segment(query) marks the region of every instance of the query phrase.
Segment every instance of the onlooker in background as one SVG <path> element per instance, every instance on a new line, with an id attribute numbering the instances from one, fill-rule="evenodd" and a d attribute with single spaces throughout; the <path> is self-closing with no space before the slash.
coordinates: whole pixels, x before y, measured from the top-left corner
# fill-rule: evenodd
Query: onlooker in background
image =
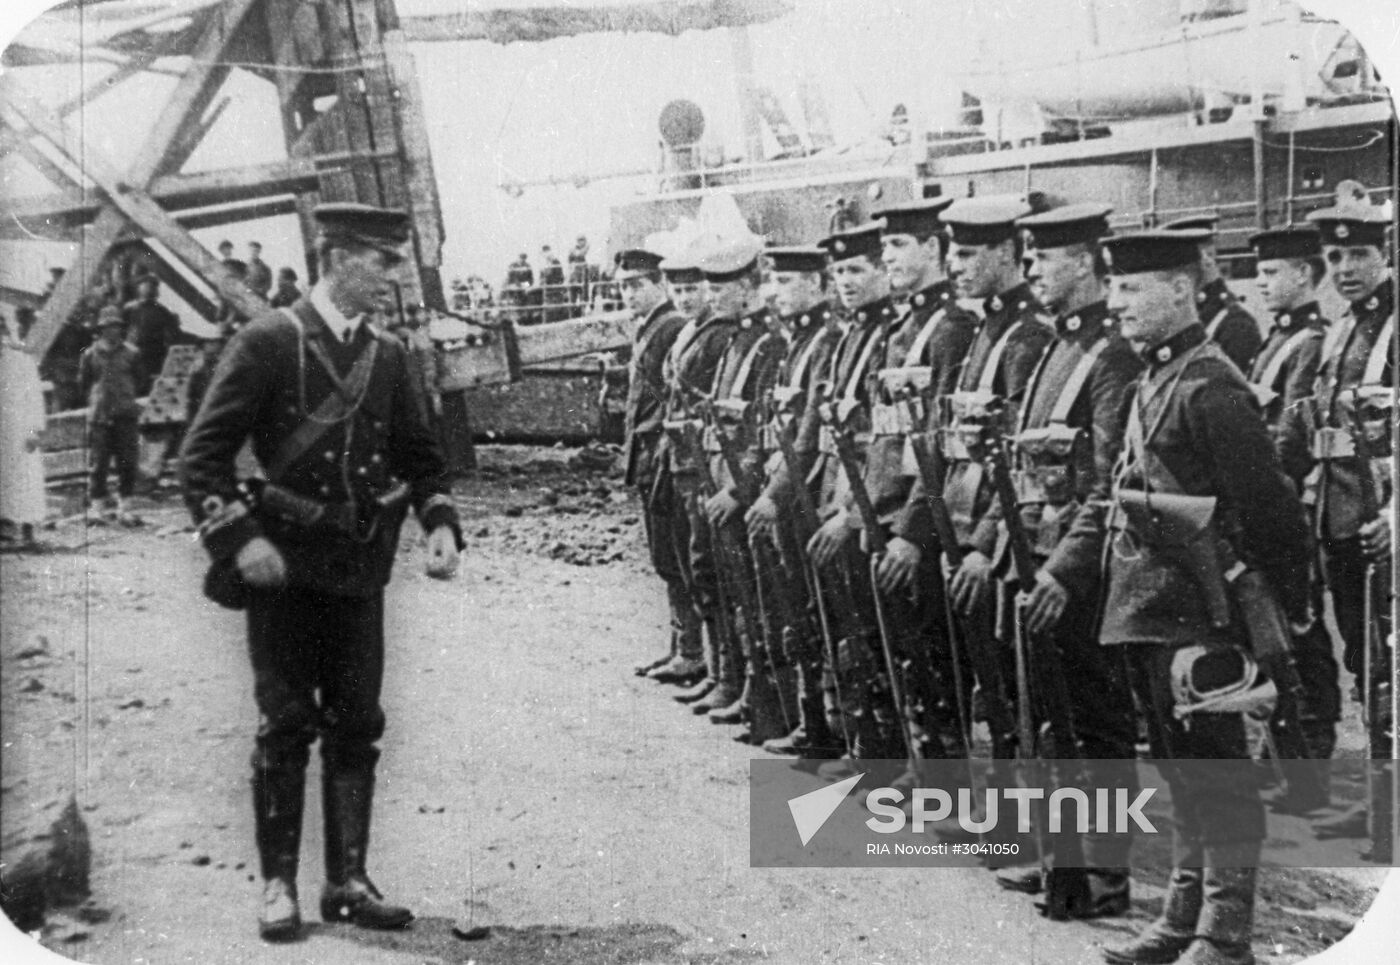
<path id="1" fill-rule="evenodd" d="M 302 296 L 298 284 L 298 276 L 294 269 L 287 267 L 278 269 L 276 287 L 271 296 L 270 303 L 272 307 L 279 308 L 292 305 Z"/>
<path id="2" fill-rule="evenodd" d="M 104 306 L 98 316 L 99 340 L 83 353 L 79 365 L 80 383 L 88 400 L 88 437 L 92 468 L 89 495 L 91 512 L 104 512 L 111 508 L 121 523 L 133 525 L 139 522 L 129 511 L 127 500 L 134 494 L 139 458 L 139 446 L 137 388 L 144 378 L 139 351 L 124 341 L 125 327 L 120 310 L 114 306 Z M 108 502 L 107 475 L 114 460 L 118 476 L 118 498 L 113 508 Z"/>
<path id="3" fill-rule="evenodd" d="M 0 320 L 0 538 L 33 545 L 35 526 L 43 520 L 46 510 L 44 475 L 40 443 L 45 424 L 44 403 L 37 366 L 33 358 Z"/>
<path id="4" fill-rule="evenodd" d="M 86 404 L 86 397 L 79 380 L 79 362 L 83 352 L 94 342 L 97 314 L 103 306 L 102 295 L 96 291 L 89 291 L 82 299 L 65 324 L 61 327 L 41 365 L 41 376 L 52 383 L 55 409 L 63 411 L 81 408 Z"/>
<path id="5" fill-rule="evenodd" d="M 49 267 L 50 278 L 41 294 L 42 299 L 47 300 L 62 279 L 66 274 L 66 269 L 59 267 Z"/>
<path id="6" fill-rule="evenodd" d="M 518 257 L 508 268 L 506 280 L 507 286 L 514 288 L 528 288 L 534 285 L 534 272 L 528 261 L 526 253 L 522 252 Z"/>
<path id="7" fill-rule="evenodd" d="M 161 371 L 169 348 L 183 340 L 179 318 L 159 301 L 159 280 L 153 275 L 144 275 L 137 282 L 138 298 L 125 306 L 122 313 L 127 327 L 128 339 L 140 354 L 144 379 L 137 389 L 138 395 L 145 395 Z"/>
<path id="8" fill-rule="evenodd" d="M 226 264 L 237 259 L 234 258 L 234 245 L 230 240 L 224 239 L 218 244 L 217 249 L 220 260 Z"/>
<path id="9" fill-rule="evenodd" d="M 273 285 L 273 277 L 270 267 L 261 259 L 262 245 L 257 241 L 252 241 L 248 243 L 249 257 L 247 264 L 246 285 L 256 294 L 266 300 Z"/>
<path id="10" fill-rule="evenodd" d="M 240 313 L 232 303 L 221 299 L 217 323 L 221 328 L 223 337 L 228 338 L 249 320 Z M 224 261 L 225 267 L 238 279 L 246 283 L 247 275 L 247 266 L 242 260 L 230 258 Z"/>
<path id="11" fill-rule="evenodd" d="M 550 246 L 546 245 L 542 247 L 542 257 L 541 284 L 543 288 L 543 302 L 546 307 L 543 314 L 543 320 L 547 322 L 560 321 L 568 317 L 567 309 L 562 308 L 568 301 L 569 296 L 564 269 L 558 258 L 554 255 Z"/>

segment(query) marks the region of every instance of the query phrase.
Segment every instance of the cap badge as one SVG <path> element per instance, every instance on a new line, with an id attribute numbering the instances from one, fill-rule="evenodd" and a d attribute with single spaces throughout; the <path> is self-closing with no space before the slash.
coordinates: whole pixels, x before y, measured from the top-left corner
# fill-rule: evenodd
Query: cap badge
<path id="1" fill-rule="evenodd" d="M 1173 352 L 1170 346 L 1164 345 L 1157 349 L 1156 354 L 1157 361 L 1161 364 L 1165 364 L 1171 360 L 1173 356 Z"/>
<path id="2" fill-rule="evenodd" d="M 1081 326 L 1081 318 L 1077 316 L 1071 316 L 1065 323 L 1065 328 L 1070 332 L 1077 332 Z"/>
<path id="3" fill-rule="evenodd" d="M 847 245 L 843 240 L 837 239 L 833 244 L 833 249 L 839 253 L 845 252 Z"/>
<path id="4" fill-rule="evenodd" d="M 1338 240 L 1344 240 L 1349 237 L 1350 230 L 1345 223 L 1339 223 L 1334 226 L 1333 233 Z"/>

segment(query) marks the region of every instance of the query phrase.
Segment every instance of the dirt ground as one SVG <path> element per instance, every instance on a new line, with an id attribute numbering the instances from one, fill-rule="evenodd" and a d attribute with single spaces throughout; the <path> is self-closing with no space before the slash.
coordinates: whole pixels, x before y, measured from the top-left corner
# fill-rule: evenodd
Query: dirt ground
<path id="1" fill-rule="evenodd" d="M 254 926 L 258 893 L 246 774 L 255 716 L 240 617 L 204 601 L 198 589 L 205 560 L 170 492 L 140 501 L 141 527 L 87 526 L 71 517 L 43 533 L 47 552 L 0 555 L 0 812 L 4 860 L 12 862 L 75 793 L 93 840 L 92 902 L 83 910 L 54 916 L 40 938 L 63 956 L 94 963 L 574 963 L 740 963 L 1099 962 L 1098 946 L 1119 941 L 1157 913 L 1161 874 L 1145 873 L 1135 881 L 1132 916 L 1102 923 L 1048 923 L 1026 898 L 1000 890 L 986 871 L 749 869 L 747 761 L 763 754 L 673 704 L 670 690 L 633 676 L 631 665 L 664 645 L 662 587 L 646 567 L 638 507 L 597 451 L 487 447 L 479 475 L 458 485 L 469 547 L 455 581 L 424 578 L 417 529 L 410 523 L 388 601 L 389 656 L 384 702 L 388 717 L 369 866 L 377 884 L 420 916 L 409 931 L 386 935 L 315 923 L 293 947 L 263 945 Z M 1265 871 L 1254 948 L 1264 963 L 1295 963 L 1340 939 L 1372 900 L 1382 872 Z M 312 913 L 320 878 L 320 819 L 313 789 L 303 849 L 302 892 Z M 453 929 L 489 925 L 489 938 L 464 942 Z M 1356 754 L 1361 735 L 1349 720 L 1341 752 Z"/>

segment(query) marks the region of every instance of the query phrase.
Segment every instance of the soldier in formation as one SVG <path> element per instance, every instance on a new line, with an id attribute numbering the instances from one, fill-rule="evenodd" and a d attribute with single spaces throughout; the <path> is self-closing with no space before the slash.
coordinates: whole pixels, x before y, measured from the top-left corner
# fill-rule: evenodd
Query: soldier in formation
<path id="1" fill-rule="evenodd" d="M 1389 442 L 1395 311 L 1384 214 L 1356 200 L 1251 238 L 1267 326 L 1245 311 L 1225 284 L 1216 259 L 1213 218 L 1113 236 L 1107 204 L 1046 205 L 1003 196 L 901 203 L 807 245 L 759 250 L 748 240 L 668 260 L 647 254 L 638 275 L 650 296 L 631 307 L 644 322 L 634 358 L 628 478 L 644 489 L 653 559 L 672 596 L 673 647 L 637 672 L 686 689 L 676 699 L 770 752 L 818 760 L 828 780 L 875 768 L 891 784 L 916 781 L 921 760 L 1055 760 L 1055 785 L 1132 786 L 1139 727 L 1166 771 L 1175 810 L 1174 864 L 1162 914 L 1133 941 L 1104 950 L 1111 963 L 1249 963 L 1255 872 L 1264 832 L 1264 802 L 1254 782 L 1219 783 L 1177 761 L 1271 757 L 1293 766 L 1270 805 L 1319 818 L 1330 799 L 1326 770 L 1342 708 L 1331 639 L 1320 615 L 1330 596 L 1376 759 L 1393 757 Z M 1055 841 L 1036 866 L 1000 870 L 1003 886 L 1042 895 L 1051 918 L 1119 917 L 1129 910 L 1129 837 L 1089 834 Z M 1369 837 L 1377 861 L 1391 857 L 1389 782 L 1377 779 L 1366 805 L 1316 821 L 1318 835 Z M 1351 307 L 1335 324 L 1319 308 L 1319 286 L 1330 283 Z M 1257 748 L 1245 717 L 1270 718 Z M 760 272 L 766 269 L 770 309 L 759 298 Z"/>

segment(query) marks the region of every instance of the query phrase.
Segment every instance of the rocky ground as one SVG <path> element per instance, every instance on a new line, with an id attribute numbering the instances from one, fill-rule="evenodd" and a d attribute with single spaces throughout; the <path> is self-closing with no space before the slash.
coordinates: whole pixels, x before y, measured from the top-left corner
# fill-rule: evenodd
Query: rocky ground
<path id="1" fill-rule="evenodd" d="M 41 553 L 0 555 L 0 854 L 6 870 L 55 841 L 54 825 L 72 798 L 91 843 L 91 899 L 50 914 L 39 939 L 62 955 L 88 962 L 577 963 L 1098 962 L 1097 946 L 1117 941 L 1156 914 L 1161 874 L 1140 874 L 1128 920 L 1054 925 L 1038 917 L 1029 899 L 1000 891 L 986 871 L 765 870 L 748 868 L 748 760 L 761 754 L 678 708 L 664 688 L 632 676 L 631 664 L 661 647 L 665 614 L 660 585 L 647 570 L 637 503 L 622 488 L 609 451 L 487 447 L 478 476 L 458 486 L 470 549 L 452 582 L 426 580 L 412 524 L 388 600 L 390 654 L 384 701 L 388 717 L 371 865 L 377 883 L 420 915 L 410 931 L 385 936 L 316 923 L 295 947 L 264 946 L 254 932 L 257 881 L 245 773 L 255 715 L 239 617 L 205 602 L 198 592 L 203 559 L 178 502 L 167 492 L 140 500 L 141 527 L 89 526 L 74 517 L 69 493 Z M 1380 872 L 1266 871 L 1254 949 L 1270 965 L 1297 962 L 1342 938 L 1374 896 Z M 313 898 L 319 883 L 320 830 L 313 796 L 303 850 L 302 890 Z M 1349 721 L 1342 749 L 1357 752 L 1360 731 Z M 482 925 L 487 937 L 463 940 Z"/>

